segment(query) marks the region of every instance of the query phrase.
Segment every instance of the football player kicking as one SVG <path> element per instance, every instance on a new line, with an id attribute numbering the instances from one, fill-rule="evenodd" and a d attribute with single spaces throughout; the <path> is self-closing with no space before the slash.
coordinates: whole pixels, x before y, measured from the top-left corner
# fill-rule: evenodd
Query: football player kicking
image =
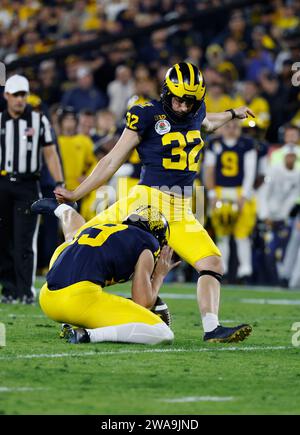
<path id="1" fill-rule="evenodd" d="M 165 218 L 159 211 L 147 206 L 141 208 L 127 217 L 121 224 L 83 224 L 84 220 L 70 205 L 64 204 L 58 205 L 55 199 L 43 199 L 34 203 L 31 208 L 33 213 L 53 213 L 61 219 L 66 241 L 55 250 L 50 262 L 50 268 L 40 294 L 40 305 L 44 313 L 53 320 L 63 324 L 62 335 L 71 343 L 102 342 L 106 341 L 147 344 L 155 344 L 172 341 L 174 337 L 173 332 L 161 318 L 146 308 L 150 308 L 154 305 L 164 278 L 179 262 L 172 264 L 171 259 L 173 250 L 166 245 L 169 234 L 169 227 Z M 137 302 L 105 292 L 102 287 L 126 281 L 132 278 L 132 297 Z"/>
<path id="2" fill-rule="evenodd" d="M 127 198 L 123 198 L 91 220 L 89 224 L 94 225 L 107 222 L 120 222 L 139 205 L 155 204 L 166 217 L 170 226 L 169 244 L 177 254 L 198 271 L 197 295 L 204 331 L 204 340 L 214 342 L 236 342 L 244 340 L 251 332 L 251 326 L 244 324 L 232 328 L 220 326 L 218 318 L 220 295 L 220 287 L 223 271 L 221 253 L 200 223 L 192 213 L 190 205 L 193 181 L 197 173 L 200 153 L 204 143 L 201 137 L 201 128 L 211 133 L 234 118 L 244 119 L 255 114 L 248 108 L 242 107 L 220 113 L 206 113 L 204 98 L 206 89 L 202 73 L 192 63 L 177 63 L 167 71 L 160 100 L 153 100 L 146 104 L 133 106 L 126 115 L 126 127 L 114 148 L 100 161 L 91 174 L 73 192 L 62 188 L 56 188 L 55 192 L 58 202 L 76 201 L 105 183 L 125 161 L 135 147 L 138 152 L 143 166 L 139 185 L 133 188 Z"/>

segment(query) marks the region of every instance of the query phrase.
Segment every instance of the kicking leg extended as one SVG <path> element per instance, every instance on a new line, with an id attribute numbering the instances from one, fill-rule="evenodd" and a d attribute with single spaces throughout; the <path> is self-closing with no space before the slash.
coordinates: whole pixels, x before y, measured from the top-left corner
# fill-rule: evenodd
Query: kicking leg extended
<path id="1" fill-rule="evenodd" d="M 81 226 L 85 224 L 85 220 L 75 209 L 70 206 L 66 204 L 60 204 L 53 213 L 60 219 L 63 233 L 66 241 L 71 241 L 78 230 Z"/>
<path id="2" fill-rule="evenodd" d="M 31 207 L 31 212 L 35 214 L 49 214 L 57 216 L 61 220 L 62 230 L 66 241 L 71 241 L 75 234 L 81 226 L 85 224 L 85 220 L 76 210 L 77 206 L 76 203 L 62 204 L 57 203 L 56 199 L 50 198 L 43 198 L 33 203 Z"/>

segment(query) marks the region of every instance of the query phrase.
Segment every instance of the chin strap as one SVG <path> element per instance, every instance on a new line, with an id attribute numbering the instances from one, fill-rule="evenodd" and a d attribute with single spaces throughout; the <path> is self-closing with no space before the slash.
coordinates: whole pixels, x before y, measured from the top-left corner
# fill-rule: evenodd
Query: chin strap
<path id="1" fill-rule="evenodd" d="M 213 271 L 209 270 L 201 270 L 203 271 L 199 272 L 199 277 L 206 275 L 212 276 L 213 277 L 218 281 L 221 283 L 222 281 L 223 275 Z"/>

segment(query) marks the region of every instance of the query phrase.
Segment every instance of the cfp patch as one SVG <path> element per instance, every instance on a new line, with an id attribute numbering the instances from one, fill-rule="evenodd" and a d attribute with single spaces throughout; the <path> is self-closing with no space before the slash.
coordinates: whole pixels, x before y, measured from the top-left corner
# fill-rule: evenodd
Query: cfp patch
<path id="1" fill-rule="evenodd" d="M 221 154 L 222 150 L 222 144 L 219 142 L 217 141 L 213 143 L 213 151 L 217 154 Z"/>
<path id="2" fill-rule="evenodd" d="M 165 120 L 160 120 L 156 122 L 155 126 L 155 130 L 159 135 L 163 135 L 167 133 L 171 130 L 171 126 L 168 120 L 164 119 Z"/>

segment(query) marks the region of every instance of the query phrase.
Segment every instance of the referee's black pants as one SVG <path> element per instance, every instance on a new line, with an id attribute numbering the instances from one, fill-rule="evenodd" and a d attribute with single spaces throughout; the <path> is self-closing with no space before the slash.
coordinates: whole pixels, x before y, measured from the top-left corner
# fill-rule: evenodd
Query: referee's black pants
<path id="1" fill-rule="evenodd" d="M 40 188 L 38 180 L 31 179 L 11 181 L 8 177 L 4 177 L 0 176 L 0 284 L 2 284 L 2 295 L 7 296 L 11 296 L 15 299 L 34 295 L 34 284 L 36 264 L 36 250 L 39 219 L 37 216 L 30 213 L 30 205 L 40 197 Z"/>

